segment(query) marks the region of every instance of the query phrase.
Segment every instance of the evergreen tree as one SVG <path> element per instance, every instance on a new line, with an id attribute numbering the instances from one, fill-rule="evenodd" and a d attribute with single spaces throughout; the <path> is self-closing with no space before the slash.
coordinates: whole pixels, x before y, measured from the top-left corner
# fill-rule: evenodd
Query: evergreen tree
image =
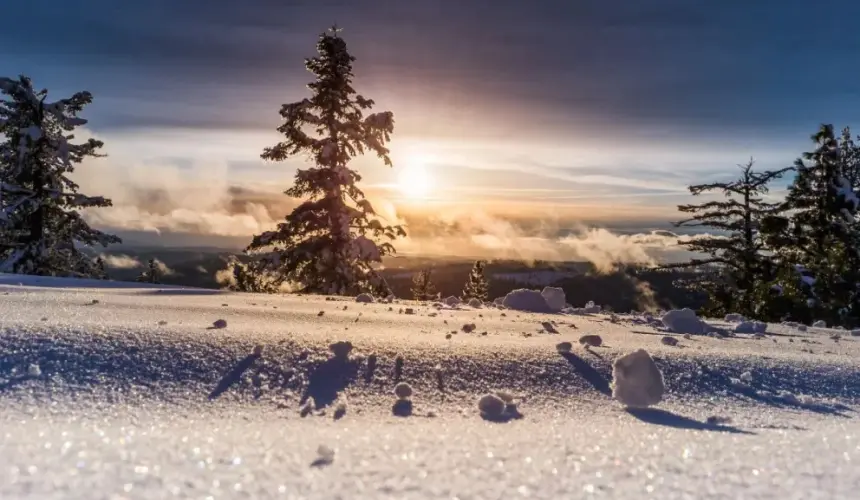
<path id="1" fill-rule="evenodd" d="M 108 275 L 106 269 L 106 265 L 104 259 L 100 256 L 95 259 L 95 270 L 94 277 L 98 279 L 104 280 L 108 280 Z"/>
<path id="2" fill-rule="evenodd" d="M 233 256 L 228 262 L 228 268 L 231 273 L 231 278 L 227 287 L 228 289 L 239 292 L 254 293 L 278 293 L 281 289 L 279 281 L 266 270 L 261 267 L 259 261 L 253 261 L 249 263 L 245 263 L 240 261 Z"/>
<path id="3" fill-rule="evenodd" d="M 93 99 L 87 91 L 53 102 L 46 102 L 47 90 L 35 91 L 29 78 L 22 76 L 16 80 L 0 77 L 0 192 L 0 272 L 55 276 L 92 277 L 100 274 L 96 262 L 81 252 L 77 245 L 93 246 L 119 243 L 120 239 L 91 228 L 80 215 L 79 209 L 111 206 L 110 200 L 100 197 L 89 197 L 78 193 L 79 186 L 69 178 L 75 166 L 87 157 L 101 156 L 96 151 L 104 145 L 93 138 L 77 145 L 71 141 L 75 138 L 71 131 L 87 122 L 76 115 Z"/>
<path id="4" fill-rule="evenodd" d="M 413 284 L 412 291 L 414 299 L 420 301 L 432 300 L 437 297 L 437 292 L 431 278 L 432 271 L 429 269 L 425 269 L 420 271 L 413 276 Z"/>
<path id="5" fill-rule="evenodd" d="M 464 300 L 468 300 L 474 298 L 482 301 L 486 301 L 488 296 L 488 283 L 484 275 L 485 261 L 479 260 L 474 263 L 469 275 L 462 294 Z"/>
<path id="6" fill-rule="evenodd" d="M 146 283 L 155 284 L 160 284 L 160 280 L 163 273 L 161 268 L 158 262 L 154 259 L 150 259 L 147 266 L 147 269 L 142 272 L 135 281 Z"/>
<path id="7" fill-rule="evenodd" d="M 725 234 L 703 235 L 682 240 L 678 243 L 691 252 L 708 256 L 703 258 L 694 258 L 681 266 L 702 269 L 692 286 L 708 293 L 710 303 L 704 312 L 713 315 L 721 315 L 732 311 L 752 317 L 757 317 L 758 299 L 761 285 L 772 280 L 776 271 L 772 259 L 767 255 L 765 243 L 761 228 L 771 218 L 777 216 L 781 209 L 780 204 L 767 202 L 762 197 L 768 193 L 768 184 L 791 169 L 790 167 L 775 171 L 755 172 L 751 160 L 741 167 L 741 175 L 737 180 L 689 186 L 689 191 L 694 196 L 712 192 L 722 193 L 727 199 L 678 206 L 679 211 L 690 214 L 690 218 L 674 223 L 676 227 L 702 227 L 712 229 Z"/>
<path id="8" fill-rule="evenodd" d="M 857 162 L 856 149 L 848 131 L 843 132 L 842 141 L 836 138 L 831 125 L 824 125 L 811 137 L 816 146 L 815 150 L 804 154 L 794 163 L 797 174 L 786 198 L 785 207 L 789 215 L 778 220 L 769 231 L 772 244 L 777 254 L 795 271 L 794 279 L 805 283 L 808 294 L 807 302 L 813 318 L 826 320 L 830 324 L 856 325 L 860 317 L 860 252 L 860 233 L 857 216 L 860 205 L 856 191 L 848 177 L 856 176 Z"/>
<path id="9" fill-rule="evenodd" d="M 336 27 L 321 35 L 317 45 L 318 56 L 306 60 L 306 67 L 317 79 L 308 85 L 312 94 L 310 98 L 282 106 L 280 113 L 284 120 L 278 130 L 286 139 L 263 152 L 262 159 L 281 161 L 300 154 L 308 155 L 316 164 L 311 168 L 297 170 L 294 185 L 285 193 L 289 196 L 306 200 L 293 210 L 277 228 L 254 237 L 247 251 L 263 254 L 262 269 L 273 273 L 280 282 L 289 282 L 302 292 L 347 295 L 369 292 L 379 296 L 387 296 L 391 290 L 373 266 L 395 250 L 389 241 L 378 243 L 380 239 L 392 240 L 405 234 L 401 226 L 383 225 L 357 185 L 362 177 L 347 165 L 350 159 L 367 151 L 374 153 L 390 167 L 389 150 L 384 146 L 393 131 L 394 121 L 391 111 L 364 116 L 364 111 L 371 108 L 374 102 L 357 94 L 352 86 L 354 57 L 350 55 Z"/>

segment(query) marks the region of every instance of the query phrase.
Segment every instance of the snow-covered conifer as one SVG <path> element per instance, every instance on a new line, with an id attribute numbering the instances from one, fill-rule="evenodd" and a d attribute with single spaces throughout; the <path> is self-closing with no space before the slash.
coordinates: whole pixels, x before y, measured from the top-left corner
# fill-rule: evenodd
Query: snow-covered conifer
<path id="1" fill-rule="evenodd" d="M 391 292 L 375 267 L 385 255 L 393 253 L 395 248 L 387 241 L 406 234 L 401 227 L 383 224 L 357 184 L 362 177 L 347 165 L 352 158 L 365 152 L 375 153 L 388 166 L 392 165 L 386 145 L 395 126 L 391 111 L 364 115 L 375 103 L 357 94 L 352 85 L 354 57 L 348 53 L 345 41 L 339 35 L 336 27 L 321 35 L 317 44 L 318 56 L 306 59 L 306 67 L 317 78 L 307 86 L 312 91 L 309 98 L 282 106 L 280 113 L 284 121 L 278 129 L 285 139 L 264 151 L 262 159 L 277 161 L 304 154 L 314 162 L 314 167 L 297 170 L 294 184 L 285 194 L 303 200 L 274 230 L 255 236 L 247 251 L 262 254 L 262 269 L 273 272 L 281 282 L 288 282 L 302 292 L 338 295 L 354 295 L 365 292 L 384 297 Z"/>
<path id="2" fill-rule="evenodd" d="M 762 223 L 780 212 L 780 204 L 765 201 L 764 197 L 768 192 L 768 184 L 790 170 L 790 167 L 775 171 L 755 172 L 751 161 L 741 166 L 741 175 L 737 180 L 689 186 L 689 190 L 694 197 L 706 193 L 716 192 L 725 195 L 725 200 L 713 200 L 698 204 L 685 204 L 678 207 L 679 211 L 690 214 L 690 218 L 674 223 L 679 227 L 705 227 L 724 234 L 698 236 L 680 240 L 679 244 L 694 254 L 703 254 L 708 257 L 696 258 L 682 265 L 703 269 L 692 287 L 708 293 L 709 299 L 707 314 L 722 315 L 733 312 L 756 318 L 757 299 L 756 294 L 760 283 L 770 281 L 775 273 L 773 262 L 767 254 L 761 230 Z"/>
<path id="3" fill-rule="evenodd" d="M 484 274 L 484 270 L 486 262 L 478 259 L 474 264 L 468 277 L 462 293 L 464 301 L 474 298 L 482 301 L 486 301 L 488 296 L 488 283 Z"/>
<path id="4" fill-rule="evenodd" d="M 832 125 L 824 125 L 811 137 L 816 146 L 815 150 L 804 154 L 794 163 L 797 174 L 786 198 L 785 205 L 788 214 L 771 228 L 773 246 L 776 253 L 794 268 L 803 271 L 803 275 L 796 273 L 796 279 L 807 281 L 810 293 L 809 304 L 815 317 L 833 324 L 854 325 L 860 322 L 860 228 L 857 215 L 860 204 L 856 188 L 848 177 L 856 177 L 856 149 L 848 131 L 844 132 L 841 140 L 835 136 Z"/>
<path id="5" fill-rule="evenodd" d="M 228 269 L 231 273 L 231 278 L 228 283 L 227 288 L 234 291 L 250 293 L 275 293 L 279 292 L 281 288 L 278 279 L 267 270 L 261 266 L 260 261 L 253 261 L 245 263 L 232 256 L 228 263 Z"/>
<path id="6" fill-rule="evenodd" d="M 138 276 L 137 281 L 140 282 L 154 284 L 160 284 L 160 280 L 162 275 L 162 270 L 160 266 L 159 267 L 159 262 L 154 259 L 150 259 L 148 263 L 147 268 Z"/>
<path id="7" fill-rule="evenodd" d="M 78 193 L 79 186 L 69 178 L 76 165 L 88 157 L 101 156 L 96 152 L 103 144 L 93 138 L 76 145 L 72 132 L 87 121 L 77 116 L 92 99 L 90 92 L 80 92 L 67 99 L 47 103 L 48 90 L 34 90 L 30 79 L 21 75 L 18 79 L 0 78 L 0 190 L 0 272 L 56 276 L 95 277 L 100 274 L 96 261 L 82 253 L 79 246 L 107 245 L 120 242 L 119 238 L 91 228 L 79 213 L 81 209 L 111 206 L 110 200 L 100 197 L 89 197 Z"/>
<path id="8" fill-rule="evenodd" d="M 413 284 L 412 291 L 414 299 L 420 301 L 433 300 L 437 295 L 436 289 L 432 281 L 432 271 L 428 269 L 421 270 L 413 276 Z"/>

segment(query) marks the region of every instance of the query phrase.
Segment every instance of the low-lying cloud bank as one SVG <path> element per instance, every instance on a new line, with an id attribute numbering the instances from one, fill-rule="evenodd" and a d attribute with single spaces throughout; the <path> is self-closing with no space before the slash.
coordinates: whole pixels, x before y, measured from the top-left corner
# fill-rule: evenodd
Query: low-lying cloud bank
<path id="1" fill-rule="evenodd" d="M 381 190 L 367 189 L 367 194 L 379 214 L 389 222 L 406 224 L 409 236 L 394 245 L 403 254 L 525 260 L 588 260 L 601 270 L 607 270 L 618 264 L 651 264 L 664 261 L 676 261 L 688 256 L 678 244 L 678 240 L 691 237 L 643 226 L 621 232 L 579 224 L 562 226 L 562 219 L 568 219 L 546 209 L 542 212 L 533 208 L 512 216 L 511 207 L 486 207 L 481 210 L 456 205 L 419 207 L 394 205 Z M 83 165 L 76 174 L 84 193 L 105 195 L 113 200 L 114 207 L 86 211 L 85 216 L 90 222 L 100 227 L 119 230 L 183 233 L 191 235 L 212 235 L 250 239 L 252 235 L 272 228 L 298 204 L 275 187 L 236 184 L 229 180 L 226 164 L 185 165 L 180 168 L 175 165 L 141 164 L 112 168 L 109 157 Z M 113 255 L 108 265 L 117 268 L 132 268 L 142 265 Z"/>

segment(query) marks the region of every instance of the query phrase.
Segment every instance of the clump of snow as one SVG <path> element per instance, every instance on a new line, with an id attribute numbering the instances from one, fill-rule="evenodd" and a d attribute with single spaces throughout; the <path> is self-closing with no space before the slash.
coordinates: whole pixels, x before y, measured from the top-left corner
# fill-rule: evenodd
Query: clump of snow
<path id="1" fill-rule="evenodd" d="M 513 404 L 515 399 L 514 395 L 510 392 L 505 390 L 499 390 L 495 391 L 495 395 L 504 401 L 506 405 Z"/>
<path id="2" fill-rule="evenodd" d="M 659 369 L 647 351 L 641 349 L 616 359 L 613 365 L 613 397 L 625 405 L 631 407 L 645 407 L 657 404 L 661 401 L 665 388 L 663 377 Z"/>
<path id="3" fill-rule="evenodd" d="M 501 417 L 505 410 L 505 401 L 500 397 L 495 394 L 486 394 L 479 399 L 478 404 L 478 408 L 482 416 L 493 418 Z"/>
<path id="4" fill-rule="evenodd" d="M 542 294 L 536 290 L 522 289 L 518 289 L 510 292 L 503 298 L 503 304 L 506 308 L 528 312 L 541 313 L 550 313 L 552 311 Z"/>
<path id="5" fill-rule="evenodd" d="M 227 327 L 227 323 L 226 320 L 222 319 L 217 319 L 219 320 L 214 321 L 212 325 L 213 328 L 218 329 L 222 329 Z"/>
<path id="6" fill-rule="evenodd" d="M 466 333 L 470 333 L 474 331 L 476 328 L 476 324 L 472 323 L 468 323 L 470 324 L 464 324 L 462 327 L 462 331 Z"/>
<path id="7" fill-rule="evenodd" d="M 41 376 L 42 372 L 40 366 L 37 364 L 30 364 L 28 367 L 28 375 L 32 377 L 36 377 Z"/>
<path id="8" fill-rule="evenodd" d="M 543 321 L 545 322 L 541 322 L 541 324 L 544 330 L 549 333 L 554 334 L 555 334 L 559 333 L 551 323 L 547 321 Z"/>
<path id="9" fill-rule="evenodd" d="M 817 328 L 826 328 L 827 326 L 826 322 L 823 320 L 817 320 L 819 321 L 815 321 L 812 325 L 812 327 Z"/>
<path id="10" fill-rule="evenodd" d="M 580 337 L 579 342 L 581 345 L 594 347 L 598 347 L 602 345 L 602 339 L 599 335 L 593 334 L 588 334 Z"/>
<path id="11" fill-rule="evenodd" d="M 661 338 L 661 343 L 665 345 L 672 346 L 677 346 L 678 342 L 677 338 L 669 336 L 665 336 Z"/>
<path id="12" fill-rule="evenodd" d="M 504 301 L 505 297 L 497 297 L 497 298 L 493 300 L 493 305 L 498 306 L 503 306 Z"/>
<path id="13" fill-rule="evenodd" d="M 734 333 L 745 334 L 749 334 L 762 333 L 766 332 L 767 328 L 767 323 L 755 321 L 743 321 L 735 327 Z"/>
<path id="14" fill-rule="evenodd" d="M 263 349 L 263 345 L 255 345 L 251 353 L 255 356 L 262 356 Z"/>
<path id="15" fill-rule="evenodd" d="M 308 397 L 305 403 L 300 410 L 300 416 L 305 417 L 311 413 L 315 408 L 315 402 L 312 397 Z"/>
<path id="16" fill-rule="evenodd" d="M 409 315 L 413 315 L 415 314 L 415 310 L 412 308 L 405 308 L 404 310 L 404 314 Z"/>
<path id="17" fill-rule="evenodd" d="M 364 293 L 357 295 L 355 301 L 358 303 L 373 303 L 375 300 L 373 296 L 371 294 L 367 293 Z"/>
<path id="18" fill-rule="evenodd" d="M 566 295 L 562 288 L 546 286 L 542 291 L 541 294 L 549 308 L 553 312 L 561 312 L 566 306 Z"/>
<path id="19" fill-rule="evenodd" d="M 853 329 L 855 330 L 851 330 L 850 335 L 856 337 L 860 336 L 860 329 Z"/>
<path id="20" fill-rule="evenodd" d="M 561 342 L 556 345 L 556 348 L 559 353 L 570 353 L 572 349 L 573 346 L 571 342 L 570 342 L 564 341 L 566 342 Z"/>
<path id="21" fill-rule="evenodd" d="M 444 304 L 450 307 L 455 307 L 461 304 L 461 300 L 458 297 L 454 296 L 450 296 L 443 300 Z"/>
<path id="22" fill-rule="evenodd" d="M 753 380 L 753 376 L 750 371 L 746 371 L 740 374 L 740 380 L 744 381 L 745 382 L 752 382 Z"/>
<path id="23" fill-rule="evenodd" d="M 592 301 L 588 301 L 582 309 L 584 313 L 589 314 L 597 314 L 602 311 L 602 307 L 596 304 Z"/>
<path id="24" fill-rule="evenodd" d="M 730 313 L 725 316 L 724 320 L 727 322 L 736 323 L 744 322 L 746 318 L 742 315 L 737 313 Z"/>
<path id="25" fill-rule="evenodd" d="M 709 329 L 706 323 L 696 316 L 695 312 L 688 308 L 677 310 L 671 310 L 665 313 L 661 319 L 664 326 L 675 333 L 683 334 L 686 333 L 698 335 L 705 334 Z"/>
<path id="26" fill-rule="evenodd" d="M 469 301 L 468 305 L 471 307 L 476 308 L 480 308 L 484 305 L 483 304 L 481 300 L 476 298 L 471 298 Z"/>
<path id="27" fill-rule="evenodd" d="M 777 398 L 778 398 L 787 403 L 797 405 L 801 403 L 796 396 L 792 393 L 784 390 L 780 390 L 777 394 Z"/>
<path id="28" fill-rule="evenodd" d="M 333 416 L 333 420 L 338 420 L 346 415 L 348 409 L 348 405 L 347 401 L 345 397 L 340 397 L 335 405 Z"/>

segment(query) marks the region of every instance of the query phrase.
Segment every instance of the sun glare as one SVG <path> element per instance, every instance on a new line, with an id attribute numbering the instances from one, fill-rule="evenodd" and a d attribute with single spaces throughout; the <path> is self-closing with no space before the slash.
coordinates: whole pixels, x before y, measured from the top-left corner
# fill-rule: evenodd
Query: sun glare
<path id="1" fill-rule="evenodd" d="M 433 179 L 424 162 L 417 158 L 412 158 L 405 166 L 398 176 L 398 187 L 402 194 L 411 199 L 425 199 L 431 194 L 433 187 Z"/>

